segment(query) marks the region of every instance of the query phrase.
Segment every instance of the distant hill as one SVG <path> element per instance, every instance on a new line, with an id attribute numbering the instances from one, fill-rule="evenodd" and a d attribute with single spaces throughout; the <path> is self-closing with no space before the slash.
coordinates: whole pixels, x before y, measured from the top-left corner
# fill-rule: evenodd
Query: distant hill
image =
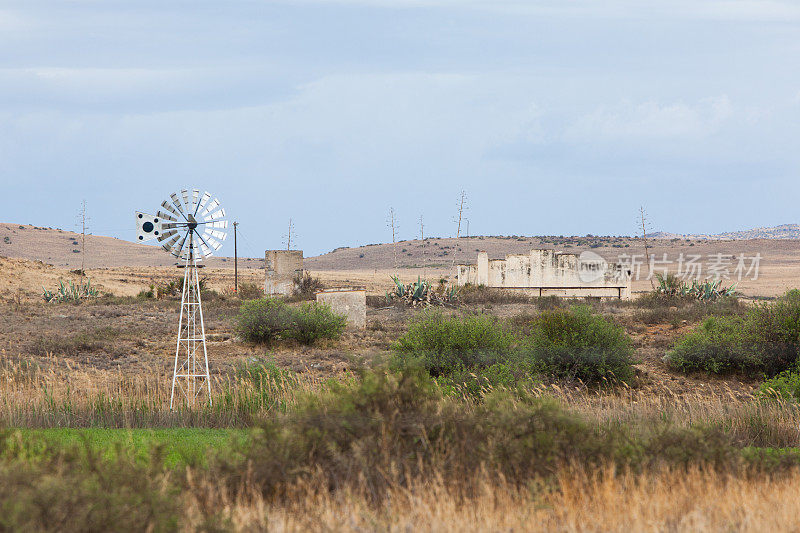
<path id="1" fill-rule="evenodd" d="M 657 232 L 651 235 L 656 239 L 678 239 L 701 240 L 740 240 L 763 239 L 800 239 L 800 225 L 796 224 L 786 224 L 772 227 L 763 227 L 747 230 L 714 234 L 681 234 L 662 232 Z"/>
<path id="2" fill-rule="evenodd" d="M 81 266 L 81 234 L 54 228 L 7 223 L 0 223 L 0 256 L 38 261 L 58 267 L 78 270 Z M 86 249 L 85 266 L 86 270 L 101 268 L 126 267 L 167 266 L 175 264 L 177 260 L 157 246 L 152 246 L 104 236 L 86 235 Z M 222 267 L 233 263 L 232 258 L 214 257 L 205 262 L 211 267 Z M 259 268 L 263 263 L 263 259 L 240 259 L 240 268 Z"/>
<path id="3" fill-rule="evenodd" d="M 479 250 L 488 252 L 490 258 L 503 258 L 506 254 L 525 253 L 534 248 L 553 249 L 576 254 L 589 249 L 612 261 L 622 254 L 642 253 L 640 238 L 619 236 L 514 236 L 474 236 L 455 238 L 427 238 L 423 241 L 413 240 L 339 248 L 318 256 L 306 257 L 305 266 L 311 271 L 372 270 L 399 268 L 414 272 L 418 269 L 450 270 L 454 264 L 474 263 Z M 0 256 L 30 260 L 72 270 L 81 267 L 80 234 L 60 229 L 0 222 Z M 784 225 L 778 227 L 711 235 L 683 235 L 661 232 L 652 235 L 652 253 L 680 250 L 685 247 L 695 252 L 712 253 L 726 240 L 743 241 L 735 246 L 740 251 L 752 249 L 757 251 L 795 249 L 788 240 L 797 239 L 800 248 L 800 225 Z M 176 264 L 176 260 L 156 246 L 151 246 L 104 236 L 86 235 L 86 269 L 167 266 Z M 239 268 L 263 269 L 264 258 L 239 258 Z M 229 257 L 214 257 L 205 263 L 214 268 L 233 268 L 233 259 Z"/>

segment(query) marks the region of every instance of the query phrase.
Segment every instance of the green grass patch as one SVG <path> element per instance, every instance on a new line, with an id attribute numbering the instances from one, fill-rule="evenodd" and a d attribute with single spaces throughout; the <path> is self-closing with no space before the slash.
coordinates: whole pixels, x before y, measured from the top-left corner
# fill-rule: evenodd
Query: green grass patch
<path id="1" fill-rule="evenodd" d="M 192 465 L 206 465 L 209 456 L 216 452 L 245 442 L 248 438 L 248 431 L 237 429 L 179 428 L 169 429 L 118 429 L 96 428 L 56 428 L 52 429 L 9 429 L 9 438 L 16 440 L 19 445 L 18 453 L 23 453 L 32 459 L 69 447 L 79 447 L 100 455 L 103 459 L 114 460 L 122 452 L 129 452 L 137 459 L 145 463 L 149 461 L 152 451 L 157 447 L 163 447 L 164 464 L 169 467 Z"/>

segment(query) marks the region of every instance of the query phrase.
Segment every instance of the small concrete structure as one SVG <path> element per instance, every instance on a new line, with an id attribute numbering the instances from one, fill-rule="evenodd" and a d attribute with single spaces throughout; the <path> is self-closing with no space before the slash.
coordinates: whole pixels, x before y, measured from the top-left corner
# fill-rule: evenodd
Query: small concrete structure
<path id="1" fill-rule="evenodd" d="M 268 295 L 291 295 L 294 290 L 294 281 L 295 276 L 303 273 L 303 250 L 267 250 L 265 253 L 265 266 L 266 274 L 264 292 Z"/>
<path id="2" fill-rule="evenodd" d="M 548 250 L 534 249 L 528 254 L 506 255 L 505 259 L 490 260 L 486 251 L 479 252 L 476 264 L 457 266 L 458 285 L 462 286 L 467 284 L 480 285 L 518 292 L 533 296 L 592 297 L 629 299 L 631 295 L 629 270 L 615 263 L 608 263 L 601 257 L 593 252 L 583 252 L 580 256 Z"/>
<path id="3" fill-rule="evenodd" d="M 354 329 L 358 329 L 362 330 L 366 328 L 366 289 L 340 288 L 342 289 L 326 289 L 316 293 L 316 302 L 328 304 L 334 312 L 345 315 L 347 318 L 348 326 Z"/>

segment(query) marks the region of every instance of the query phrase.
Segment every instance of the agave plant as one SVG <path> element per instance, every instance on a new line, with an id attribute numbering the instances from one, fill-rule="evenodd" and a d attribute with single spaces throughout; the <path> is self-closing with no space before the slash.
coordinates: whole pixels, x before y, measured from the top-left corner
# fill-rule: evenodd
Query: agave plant
<path id="1" fill-rule="evenodd" d="M 43 286 L 43 292 L 42 297 L 46 303 L 57 303 L 75 301 L 98 296 L 100 292 L 91 286 L 90 278 L 84 283 L 75 284 L 71 280 L 67 285 L 63 280 L 59 280 L 59 287 L 55 292 L 47 290 Z"/>
<path id="2" fill-rule="evenodd" d="M 735 292 L 736 285 L 724 287 L 721 280 L 703 280 L 701 283 L 694 279 L 690 285 L 682 281 L 674 274 L 661 275 L 656 273 L 656 278 L 658 282 L 656 292 L 671 296 L 676 296 L 688 298 L 693 298 L 702 301 L 710 301 L 720 297 L 732 296 Z"/>
<path id="3" fill-rule="evenodd" d="M 428 306 L 432 304 L 443 305 L 449 303 L 455 302 L 457 298 L 457 288 L 452 286 L 449 290 L 442 286 L 442 291 L 435 291 L 431 283 L 418 277 L 418 281 L 404 285 L 400 280 L 398 276 L 391 276 L 395 286 L 386 293 L 387 301 L 403 301 L 412 306 L 423 305 Z"/>

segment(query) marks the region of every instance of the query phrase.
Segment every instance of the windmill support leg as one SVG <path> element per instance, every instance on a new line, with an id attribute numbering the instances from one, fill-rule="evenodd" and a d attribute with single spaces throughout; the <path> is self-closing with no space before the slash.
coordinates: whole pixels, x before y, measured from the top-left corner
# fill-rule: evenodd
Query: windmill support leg
<path id="1" fill-rule="evenodd" d="M 178 335 L 175 357 L 170 404 L 170 409 L 174 409 L 176 388 L 185 395 L 187 407 L 194 407 L 203 391 L 207 391 L 207 402 L 211 404 L 211 386 L 206 345 L 198 269 L 193 251 L 192 240 L 190 236 L 190 252 L 183 266 L 185 270 L 184 275 Z M 203 361 L 198 360 L 200 356 L 199 350 L 202 350 Z"/>

